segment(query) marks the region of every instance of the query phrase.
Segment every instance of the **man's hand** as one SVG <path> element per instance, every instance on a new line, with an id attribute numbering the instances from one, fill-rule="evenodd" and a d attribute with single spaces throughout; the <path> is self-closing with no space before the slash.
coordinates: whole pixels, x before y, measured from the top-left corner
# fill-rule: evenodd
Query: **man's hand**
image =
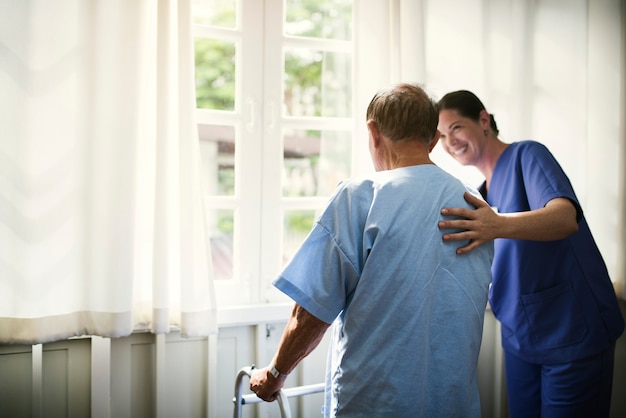
<path id="1" fill-rule="evenodd" d="M 276 400 L 278 392 L 282 389 L 287 376 L 280 376 L 276 378 L 270 373 L 268 368 L 260 369 L 252 374 L 250 378 L 250 390 L 255 393 L 257 396 L 265 401 L 270 402 Z"/>
<path id="2" fill-rule="evenodd" d="M 465 200 L 476 208 L 474 210 L 463 208 L 446 208 L 442 209 L 441 214 L 445 216 L 454 216 L 464 218 L 464 219 L 445 220 L 438 223 L 439 229 L 461 229 L 465 231 L 454 233 L 448 233 L 443 235 L 443 241 L 449 241 L 470 240 L 469 244 L 456 250 L 457 254 L 465 254 L 485 243 L 495 239 L 499 230 L 499 215 L 491 209 L 489 205 L 484 201 L 465 191 L 464 196 Z"/>
<path id="3" fill-rule="evenodd" d="M 281 373 L 275 378 L 268 368 L 261 369 L 250 377 L 250 389 L 260 398 L 266 401 L 271 402 L 275 400 L 287 377 L 300 361 L 306 357 L 320 342 L 330 324 L 324 322 L 308 312 L 302 306 L 295 304 L 284 331 L 276 353 L 272 361 Z"/>

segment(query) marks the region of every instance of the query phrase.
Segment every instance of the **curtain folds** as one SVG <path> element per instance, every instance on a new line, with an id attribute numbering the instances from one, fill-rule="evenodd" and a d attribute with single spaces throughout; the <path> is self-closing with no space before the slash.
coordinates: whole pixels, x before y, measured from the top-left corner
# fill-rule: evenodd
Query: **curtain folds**
<path id="1" fill-rule="evenodd" d="M 506 2 L 495 0 L 393 0 L 400 18 L 394 19 L 400 27 L 390 30 L 390 45 L 396 45 L 402 52 L 397 62 L 392 61 L 390 74 L 399 74 L 399 79 L 422 82 L 437 98 L 452 90 L 467 89 L 477 94 L 497 120 L 501 138 L 506 142 L 534 139 L 548 146 L 572 181 L 596 241 L 603 255 L 618 294 L 626 298 L 626 238 L 624 234 L 626 193 L 623 168 L 626 164 L 625 107 L 626 39 L 624 35 L 626 4 L 619 0 L 544 0 L 531 2 L 516 0 Z M 474 167 L 462 167 L 437 146 L 432 157 L 442 167 L 471 184 L 478 185 L 483 177 Z M 373 51 L 367 55 L 368 62 L 380 62 Z"/>
<path id="2" fill-rule="evenodd" d="M 476 93 L 495 117 L 503 140 L 507 142 L 534 139 L 547 145 L 566 171 L 583 206 L 587 220 L 605 260 L 618 295 L 626 300 L 626 126 L 626 2 L 619 0 L 545 0 L 535 1 L 513 0 L 371 0 L 366 4 L 355 2 L 356 69 L 364 69 L 355 73 L 355 92 L 356 114 L 364 114 L 370 98 L 381 86 L 400 81 L 421 82 L 434 97 L 441 97 L 452 90 L 467 89 Z M 438 146 L 433 150 L 432 158 L 440 166 L 469 184 L 478 185 L 484 178 L 475 168 L 461 166 Z M 365 146 L 357 157 L 359 171 L 369 170 L 367 150 Z M 366 127 L 356 124 L 356 137 L 367 137 Z"/>
<path id="3" fill-rule="evenodd" d="M 35 0 L 16 2 L 0 0 L 0 89 L 3 93 L 0 102 L 0 343 L 40 343 L 82 335 L 120 337 L 142 328 L 159 334 L 178 326 L 184 336 L 200 336 L 216 332 L 215 303 L 209 240 L 207 236 L 196 126 L 194 120 L 195 101 L 190 6 L 188 0 L 124 1 Z"/>

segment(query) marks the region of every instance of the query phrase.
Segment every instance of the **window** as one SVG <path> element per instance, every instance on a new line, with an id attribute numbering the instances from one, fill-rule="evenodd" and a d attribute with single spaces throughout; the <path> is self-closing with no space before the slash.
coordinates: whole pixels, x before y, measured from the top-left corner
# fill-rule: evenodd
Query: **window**
<path id="1" fill-rule="evenodd" d="M 352 0 L 268 0 L 264 2 L 240 0 L 193 0 L 196 71 L 197 119 L 206 185 L 205 189 L 218 301 L 221 306 L 288 300 L 270 285 L 305 237 L 339 181 L 352 175 L 353 147 L 353 61 Z"/>

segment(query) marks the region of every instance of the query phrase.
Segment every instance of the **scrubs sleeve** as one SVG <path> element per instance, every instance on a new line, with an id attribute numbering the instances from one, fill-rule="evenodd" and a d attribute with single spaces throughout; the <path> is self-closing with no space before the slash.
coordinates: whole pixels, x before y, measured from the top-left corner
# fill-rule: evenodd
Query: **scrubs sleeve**
<path id="1" fill-rule="evenodd" d="M 531 210 L 542 208 L 551 200 L 558 198 L 567 198 L 572 202 L 576 209 L 578 222 L 583 216 L 582 210 L 569 179 L 555 158 L 545 146 L 539 143 L 528 141 L 525 151 L 520 154 L 520 162 L 529 205 Z"/>

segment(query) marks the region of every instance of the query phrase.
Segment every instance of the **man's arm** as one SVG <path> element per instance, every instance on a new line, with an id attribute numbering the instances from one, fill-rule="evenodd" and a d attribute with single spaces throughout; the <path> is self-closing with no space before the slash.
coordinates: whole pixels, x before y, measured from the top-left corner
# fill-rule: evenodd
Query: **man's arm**
<path id="1" fill-rule="evenodd" d="M 303 359 L 315 349 L 323 337 L 330 324 L 322 321 L 311 314 L 299 305 L 295 304 L 272 362 L 273 367 L 280 373 L 276 378 L 271 372 L 269 367 L 260 370 L 252 375 L 250 379 L 250 388 L 260 398 L 269 402 L 274 401 L 278 392 L 283 386 L 287 376 L 296 366 Z"/>
<path id="2" fill-rule="evenodd" d="M 448 216 L 459 216 L 465 219 L 439 221 L 439 229 L 458 228 L 466 231 L 443 235 L 444 241 L 470 240 L 468 245 L 457 249 L 457 254 L 463 254 L 471 251 L 484 243 L 500 238 L 540 241 L 549 241 L 563 239 L 577 232 L 578 228 L 576 208 L 570 200 L 565 198 L 556 198 L 548 202 L 543 208 L 530 211 L 500 214 L 493 211 L 487 203 L 466 192 L 464 198 L 477 209 L 473 210 L 460 208 L 443 208 L 442 214 Z"/>

